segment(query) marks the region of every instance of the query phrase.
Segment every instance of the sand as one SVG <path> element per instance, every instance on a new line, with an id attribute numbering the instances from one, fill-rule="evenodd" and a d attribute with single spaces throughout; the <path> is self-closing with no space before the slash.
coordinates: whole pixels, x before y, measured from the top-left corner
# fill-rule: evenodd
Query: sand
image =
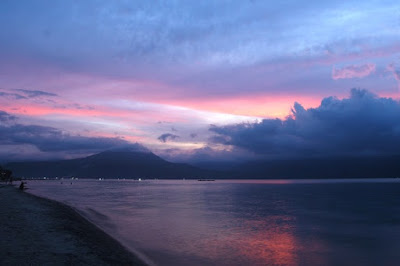
<path id="1" fill-rule="evenodd" d="M 118 242 L 89 222 L 70 207 L 54 201 L 37 197 L 22 191 L 13 186 L 0 184 L 0 265 L 146 265 L 126 249 Z"/>

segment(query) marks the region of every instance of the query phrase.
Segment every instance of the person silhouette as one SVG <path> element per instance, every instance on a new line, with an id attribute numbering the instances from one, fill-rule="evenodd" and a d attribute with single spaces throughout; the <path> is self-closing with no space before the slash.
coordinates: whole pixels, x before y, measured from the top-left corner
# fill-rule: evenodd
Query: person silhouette
<path id="1" fill-rule="evenodd" d="M 24 182 L 22 180 L 20 186 L 19 184 L 19 189 L 23 191 L 25 188 Z"/>

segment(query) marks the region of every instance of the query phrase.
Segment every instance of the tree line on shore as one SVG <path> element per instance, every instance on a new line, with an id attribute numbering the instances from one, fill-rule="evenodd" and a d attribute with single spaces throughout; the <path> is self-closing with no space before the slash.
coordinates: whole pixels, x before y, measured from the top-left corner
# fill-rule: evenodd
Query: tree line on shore
<path id="1" fill-rule="evenodd" d="M 0 166 L 0 181 L 11 182 L 13 181 L 13 178 L 12 171 L 8 169 L 4 169 L 4 168 Z"/>

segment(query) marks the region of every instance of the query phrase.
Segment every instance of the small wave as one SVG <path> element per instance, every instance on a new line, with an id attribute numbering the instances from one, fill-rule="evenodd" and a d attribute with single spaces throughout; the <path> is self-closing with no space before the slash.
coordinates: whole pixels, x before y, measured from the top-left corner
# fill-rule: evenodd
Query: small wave
<path id="1" fill-rule="evenodd" d="M 88 207 L 81 211 L 84 216 L 90 221 L 94 223 L 104 230 L 115 230 L 117 226 L 113 223 L 111 218 L 107 215 L 92 208 Z"/>
<path id="2" fill-rule="evenodd" d="M 95 217 L 99 219 L 110 220 L 110 217 L 94 209 L 90 208 L 86 208 L 86 211 L 90 213 L 90 214 L 95 216 Z"/>

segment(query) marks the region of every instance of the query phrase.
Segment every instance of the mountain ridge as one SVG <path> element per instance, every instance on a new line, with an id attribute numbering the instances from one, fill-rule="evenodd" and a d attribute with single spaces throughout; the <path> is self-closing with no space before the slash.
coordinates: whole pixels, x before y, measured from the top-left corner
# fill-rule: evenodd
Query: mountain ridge
<path id="1" fill-rule="evenodd" d="M 195 179 L 199 178 L 244 179 L 293 179 L 310 178 L 315 179 L 338 178 L 367 178 L 400 177 L 400 155 L 385 156 L 334 158 L 319 158 L 275 160 L 266 161 L 258 160 L 232 164 L 228 164 L 221 169 L 214 168 L 207 168 L 206 164 L 195 166 L 184 163 L 174 163 L 165 160 L 151 152 L 145 151 L 113 150 L 103 152 L 82 158 L 66 160 L 46 161 L 16 162 L 6 164 L 5 167 L 12 170 L 15 176 L 27 178 L 56 177 L 103 178 L 146 178 L 171 179 L 190 178 Z"/>
<path id="2" fill-rule="evenodd" d="M 212 175 L 211 171 L 202 169 L 186 164 L 169 162 L 150 152 L 132 151 L 118 151 L 110 150 L 82 158 L 65 160 L 47 161 L 13 162 L 6 164 L 6 167 L 11 169 L 15 176 L 29 178 L 50 177 L 48 178 L 61 177 L 98 178 L 163 178 L 167 179 L 178 178 L 197 178 L 208 177 Z"/>

